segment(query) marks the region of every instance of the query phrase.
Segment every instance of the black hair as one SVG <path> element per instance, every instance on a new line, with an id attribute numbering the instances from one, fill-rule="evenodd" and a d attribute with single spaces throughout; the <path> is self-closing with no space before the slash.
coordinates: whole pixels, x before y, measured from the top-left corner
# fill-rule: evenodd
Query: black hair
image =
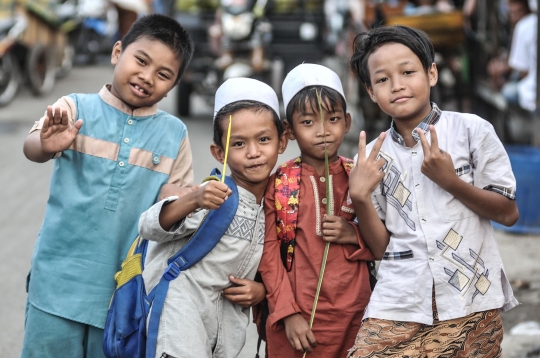
<path id="1" fill-rule="evenodd" d="M 222 141 L 224 130 L 224 123 L 226 119 L 228 120 L 230 115 L 233 115 L 237 112 L 243 110 L 248 110 L 257 113 L 264 111 L 270 111 L 272 114 L 274 123 L 276 126 L 279 138 L 284 132 L 284 126 L 277 113 L 269 106 L 261 102 L 249 100 L 241 100 L 226 105 L 218 111 L 214 118 L 214 123 L 213 140 L 215 144 L 222 148 L 224 148 Z"/>
<path id="2" fill-rule="evenodd" d="M 509 6 L 512 3 L 518 4 L 522 6 L 527 14 L 531 13 L 530 5 L 529 4 L 529 0 L 509 0 L 508 3 Z"/>
<path id="3" fill-rule="evenodd" d="M 354 52 L 349 63 L 351 69 L 365 85 L 371 88 L 371 81 L 368 68 L 368 59 L 375 51 L 383 45 L 390 43 L 399 43 L 409 48 L 419 59 L 426 73 L 434 62 L 434 48 L 432 42 L 426 33 L 422 30 L 400 25 L 393 26 L 382 26 L 359 34 L 354 38 L 353 47 Z"/>
<path id="4" fill-rule="evenodd" d="M 154 39 L 160 41 L 169 47 L 177 56 L 181 63 L 178 75 L 176 79 L 175 84 L 179 82 L 191 60 L 194 50 L 194 45 L 190 35 L 177 21 L 172 18 L 158 14 L 151 14 L 140 18 L 134 22 L 127 34 L 121 39 L 122 49 L 125 50 L 129 45 L 142 38 Z"/>
<path id="5" fill-rule="evenodd" d="M 316 85 L 318 86 L 308 86 L 299 91 L 290 101 L 286 109 L 286 119 L 292 128 L 293 124 L 292 117 L 296 110 L 303 114 L 307 113 L 307 106 L 309 105 L 312 112 L 315 113 L 319 111 L 317 92 L 320 94 L 322 108 L 328 112 L 335 112 L 340 104 L 345 115 L 347 113 L 346 102 L 342 95 L 332 88 Z"/>

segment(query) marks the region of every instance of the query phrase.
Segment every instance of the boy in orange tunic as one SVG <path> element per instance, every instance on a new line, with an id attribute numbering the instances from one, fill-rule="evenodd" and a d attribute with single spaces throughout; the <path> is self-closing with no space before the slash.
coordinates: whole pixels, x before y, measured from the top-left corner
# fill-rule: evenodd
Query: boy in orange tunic
<path id="1" fill-rule="evenodd" d="M 337 152 L 351 124 L 350 114 L 346 113 L 346 104 L 341 83 L 337 74 L 322 65 L 302 64 L 293 69 L 286 77 L 282 88 L 290 139 L 297 141 L 302 155 L 282 165 L 270 179 L 265 196 L 266 231 L 263 255 L 259 268 L 267 291 L 269 314 L 266 325 L 268 357 L 302 357 L 304 351 L 311 352 L 318 357 L 344 357 L 354 341 L 356 329 L 360 323 L 371 293 L 369 271 L 366 261 L 375 258 L 365 245 L 354 222 L 356 217 L 353 207 L 348 201 L 348 173 L 352 167 L 352 160 L 338 156 Z M 323 281 L 312 329 L 308 328 L 326 242 L 331 242 Z M 325 145 L 328 153 L 329 165 L 329 193 L 326 192 L 325 159 Z M 317 97 L 320 96 L 324 121 L 323 126 Z M 326 211 L 326 202 L 330 200 L 330 212 Z"/>

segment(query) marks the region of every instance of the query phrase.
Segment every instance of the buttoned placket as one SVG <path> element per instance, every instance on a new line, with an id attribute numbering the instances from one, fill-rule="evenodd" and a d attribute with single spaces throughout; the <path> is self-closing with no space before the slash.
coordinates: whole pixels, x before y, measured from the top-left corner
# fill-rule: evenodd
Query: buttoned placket
<path id="1" fill-rule="evenodd" d="M 418 152 L 421 145 L 419 141 L 415 146 L 410 149 L 411 161 L 411 165 L 413 174 L 412 179 L 415 192 L 415 198 L 417 206 L 418 218 L 422 230 L 426 238 L 427 250 L 426 254 L 427 254 L 429 266 L 436 260 L 431 254 L 431 244 L 429 238 L 431 234 L 430 225 L 431 224 L 429 216 L 425 206 L 425 189 L 422 184 L 425 179 L 421 171 L 422 164 L 424 157 Z"/>
<path id="2" fill-rule="evenodd" d="M 113 173 L 110 184 L 105 205 L 105 209 L 115 211 L 119 200 L 121 187 L 127 173 L 130 154 L 132 145 L 132 141 L 131 139 L 134 133 L 136 124 L 136 119 L 129 115 L 124 121 L 122 132 L 122 139 L 119 144 L 119 148 L 117 160 L 117 164 Z"/>

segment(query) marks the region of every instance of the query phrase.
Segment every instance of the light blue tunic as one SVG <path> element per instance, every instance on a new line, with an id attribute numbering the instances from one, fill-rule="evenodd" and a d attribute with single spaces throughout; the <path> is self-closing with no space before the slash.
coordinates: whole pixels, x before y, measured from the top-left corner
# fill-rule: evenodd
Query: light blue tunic
<path id="1" fill-rule="evenodd" d="M 191 153 L 185 125 L 177 118 L 153 107 L 130 110 L 104 87 L 99 94 L 73 94 L 58 101 L 62 105 L 70 107 L 73 117 L 83 119 L 84 123 L 73 145 L 55 160 L 45 218 L 36 243 L 32 261 L 29 294 L 30 303 L 45 312 L 103 329 L 110 299 L 115 287 L 114 274 L 120 269 L 120 265 L 136 235 L 139 216 L 155 202 L 162 185 L 170 181 L 180 185 L 190 184 L 193 178 Z"/>

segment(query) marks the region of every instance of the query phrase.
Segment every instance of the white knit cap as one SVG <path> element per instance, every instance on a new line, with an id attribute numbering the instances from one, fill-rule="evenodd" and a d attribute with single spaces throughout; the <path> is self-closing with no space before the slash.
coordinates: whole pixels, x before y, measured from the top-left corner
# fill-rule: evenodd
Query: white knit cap
<path id="1" fill-rule="evenodd" d="M 214 119 L 219 110 L 231 103 L 243 100 L 248 100 L 257 101 L 267 105 L 273 109 L 279 118 L 279 101 L 276 93 L 269 85 L 257 80 L 249 78 L 243 78 L 231 78 L 225 81 L 218 89 L 215 96 Z"/>
<path id="2" fill-rule="evenodd" d="M 338 75 L 330 69 L 324 66 L 316 64 L 303 63 L 291 70 L 287 75 L 282 86 L 282 91 L 285 111 L 292 98 L 305 87 L 314 86 L 324 86 L 336 90 L 345 100 L 345 97 L 341 81 Z"/>

